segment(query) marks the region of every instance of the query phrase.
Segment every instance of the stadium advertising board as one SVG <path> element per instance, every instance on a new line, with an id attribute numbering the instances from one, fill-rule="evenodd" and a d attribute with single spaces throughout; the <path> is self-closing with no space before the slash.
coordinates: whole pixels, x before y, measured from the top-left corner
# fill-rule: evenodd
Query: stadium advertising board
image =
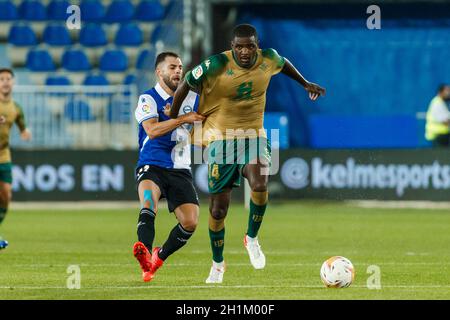
<path id="1" fill-rule="evenodd" d="M 422 150 L 308 150 L 295 149 L 280 152 L 280 161 L 278 174 L 270 177 L 269 187 L 272 198 L 289 199 L 309 198 L 316 199 L 369 199 L 392 200 L 425 200 L 448 201 L 450 194 L 450 151 L 429 149 Z M 137 200 L 134 178 L 134 171 L 137 155 L 134 151 L 14 151 L 13 182 L 14 200 L 19 201 L 30 200 L 34 201 L 95 200 Z M 205 165 L 195 165 L 193 174 L 196 187 L 201 198 L 207 197 L 207 170 Z M 243 198 L 243 192 L 234 192 L 234 197 Z"/>

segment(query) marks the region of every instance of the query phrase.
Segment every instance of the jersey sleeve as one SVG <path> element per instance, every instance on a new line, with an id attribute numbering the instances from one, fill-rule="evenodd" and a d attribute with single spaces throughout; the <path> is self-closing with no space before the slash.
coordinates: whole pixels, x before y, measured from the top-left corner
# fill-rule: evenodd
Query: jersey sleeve
<path id="1" fill-rule="evenodd" d="M 191 88 L 198 88 L 207 77 L 215 75 L 223 69 L 228 61 L 228 59 L 225 54 L 221 53 L 210 57 L 204 61 L 199 65 L 195 67 L 190 71 L 186 73 L 185 80 Z"/>
<path id="2" fill-rule="evenodd" d="M 140 124 L 144 121 L 153 118 L 157 118 L 159 117 L 156 102 L 151 95 L 145 94 L 144 94 L 139 97 L 138 105 L 135 111 L 135 117 L 138 123 Z"/>
<path id="3" fill-rule="evenodd" d="M 273 75 L 278 73 L 283 69 L 285 62 L 285 61 L 284 57 L 280 56 L 276 50 L 272 48 L 268 48 L 270 49 L 265 49 L 262 51 L 263 57 L 267 58 L 269 60 L 271 67 L 272 73 Z"/>
<path id="4" fill-rule="evenodd" d="M 25 130 L 26 129 L 26 125 L 25 118 L 23 111 L 20 105 L 16 103 L 15 104 L 17 111 L 17 116 L 15 122 L 21 132 Z"/>

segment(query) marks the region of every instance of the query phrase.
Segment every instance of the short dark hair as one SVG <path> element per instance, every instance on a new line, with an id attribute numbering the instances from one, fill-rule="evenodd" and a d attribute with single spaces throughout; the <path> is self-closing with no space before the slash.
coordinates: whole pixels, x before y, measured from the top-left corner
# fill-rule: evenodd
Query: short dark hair
<path id="1" fill-rule="evenodd" d="M 173 52 L 163 52 L 159 54 L 158 54 L 155 61 L 155 69 L 157 68 L 159 64 L 163 62 L 166 58 L 166 57 L 170 57 L 179 58 L 181 57 L 177 54 Z"/>
<path id="2" fill-rule="evenodd" d="M 235 26 L 233 30 L 232 35 L 233 39 L 236 37 L 250 37 L 254 36 L 256 40 L 258 38 L 256 29 L 253 25 L 247 24 L 240 24 L 236 26 Z"/>
<path id="3" fill-rule="evenodd" d="M 0 73 L 2 73 L 6 72 L 10 74 L 11 74 L 12 77 L 14 77 L 14 73 L 12 69 L 8 68 L 0 68 Z"/>
<path id="4" fill-rule="evenodd" d="M 445 88 L 449 86 L 449 84 L 445 84 L 443 83 L 439 85 L 438 88 L 438 93 L 442 93 L 445 89 Z"/>

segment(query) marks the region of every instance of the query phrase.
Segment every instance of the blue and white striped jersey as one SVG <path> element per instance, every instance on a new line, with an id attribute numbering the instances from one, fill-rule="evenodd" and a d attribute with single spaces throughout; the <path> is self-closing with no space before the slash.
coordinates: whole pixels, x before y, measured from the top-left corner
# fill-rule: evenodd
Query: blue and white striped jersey
<path id="1" fill-rule="evenodd" d="M 143 93 L 139 98 L 138 105 L 135 111 L 135 115 L 136 119 L 139 124 L 139 155 L 138 166 L 147 165 L 153 165 L 165 168 L 184 169 L 190 169 L 191 159 L 190 131 L 193 126 L 190 124 L 185 124 L 162 136 L 152 139 L 148 137 L 142 125 L 143 121 L 153 118 L 158 118 L 159 122 L 171 119 L 164 114 L 164 108 L 167 103 L 172 103 L 173 97 L 166 93 L 159 83 L 155 87 Z M 183 102 L 178 115 L 180 115 L 194 111 L 198 109 L 199 96 L 191 90 Z"/>

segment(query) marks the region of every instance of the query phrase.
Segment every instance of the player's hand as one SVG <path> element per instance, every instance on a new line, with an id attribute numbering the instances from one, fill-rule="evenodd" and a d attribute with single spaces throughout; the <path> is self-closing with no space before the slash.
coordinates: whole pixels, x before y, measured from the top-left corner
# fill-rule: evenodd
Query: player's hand
<path id="1" fill-rule="evenodd" d="M 185 123 L 193 123 L 197 121 L 198 121 L 202 122 L 205 118 L 204 116 L 197 113 L 193 111 L 194 112 L 190 112 L 182 116 L 184 124 Z"/>
<path id="2" fill-rule="evenodd" d="M 314 83 L 310 82 L 305 86 L 305 90 L 309 92 L 309 96 L 311 100 L 315 101 L 319 96 L 324 96 L 326 91 L 325 89 Z"/>
<path id="3" fill-rule="evenodd" d="M 164 111 L 163 111 L 166 116 L 170 117 L 171 106 L 170 102 L 169 104 L 168 102 L 164 108 Z"/>
<path id="4" fill-rule="evenodd" d="M 26 141 L 30 141 L 32 137 L 32 136 L 31 132 L 27 129 L 23 130 L 25 131 L 22 131 L 20 135 L 22 140 Z"/>

